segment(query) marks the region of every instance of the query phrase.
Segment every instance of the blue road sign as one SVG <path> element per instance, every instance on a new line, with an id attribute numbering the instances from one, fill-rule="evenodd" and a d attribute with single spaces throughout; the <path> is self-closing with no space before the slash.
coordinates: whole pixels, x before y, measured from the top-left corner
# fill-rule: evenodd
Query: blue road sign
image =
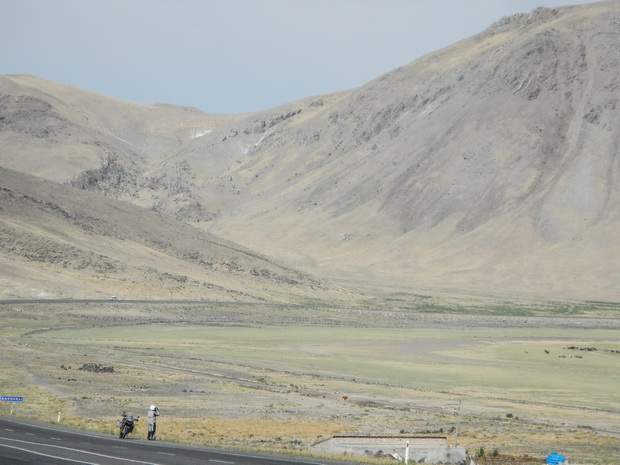
<path id="1" fill-rule="evenodd" d="M 22 402 L 24 401 L 24 397 L 22 396 L 0 396 L 0 401 L 11 402 Z"/>

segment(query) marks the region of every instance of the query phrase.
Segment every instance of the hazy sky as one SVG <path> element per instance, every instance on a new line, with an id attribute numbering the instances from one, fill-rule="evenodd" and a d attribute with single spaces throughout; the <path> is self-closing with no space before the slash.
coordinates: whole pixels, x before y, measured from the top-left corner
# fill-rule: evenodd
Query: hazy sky
<path id="1" fill-rule="evenodd" d="M 411 62 L 421 56 L 480 32 L 504 16 L 531 11 L 536 7 L 591 3 L 587 0 L 192 0 L 0 0 L 0 74 L 31 74 L 109 96 L 140 103 L 169 103 L 196 107 L 208 113 L 230 114 L 269 109 L 300 98 L 357 87 L 393 69 Z"/>

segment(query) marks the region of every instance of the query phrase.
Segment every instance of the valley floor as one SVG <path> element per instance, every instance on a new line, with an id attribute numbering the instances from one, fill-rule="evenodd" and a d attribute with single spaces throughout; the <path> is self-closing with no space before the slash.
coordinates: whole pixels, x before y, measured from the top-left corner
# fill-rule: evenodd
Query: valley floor
<path id="1" fill-rule="evenodd" d="M 576 316 L 542 314 L 434 313 L 388 306 L 348 308 L 221 304 L 181 305 L 134 305 L 113 302 L 102 304 L 0 305 L 4 326 L 0 331 L 3 354 L 0 382 L 3 392 L 26 397 L 14 414 L 55 422 L 60 411 L 63 423 L 112 433 L 119 413 L 131 410 L 142 416 L 153 402 L 162 412 L 158 429 L 161 439 L 205 445 L 309 453 L 312 444 L 332 435 L 354 434 L 373 435 L 426 434 L 445 436 L 450 444 L 465 445 L 470 453 L 484 451 L 543 458 L 551 449 L 563 451 L 572 464 L 611 464 L 608 458 L 619 456 L 620 420 L 620 318 L 594 311 Z M 145 425 L 139 424 L 137 434 L 145 434 Z"/>

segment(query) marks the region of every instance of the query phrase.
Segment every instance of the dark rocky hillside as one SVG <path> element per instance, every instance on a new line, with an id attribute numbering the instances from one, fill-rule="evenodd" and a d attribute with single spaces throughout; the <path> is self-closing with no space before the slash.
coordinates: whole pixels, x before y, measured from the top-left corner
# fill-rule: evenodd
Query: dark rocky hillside
<path id="1" fill-rule="evenodd" d="M 484 32 L 389 72 L 359 88 L 337 94 L 311 97 L 261 113 L 213 117 L 190 108 L 133 105 L 28 76 L 0 77 L 0 161 L 3 166 L 58 181 L 141 206 L 188 223 L 290 265 L 348 287 L 369 291 L 446 292 L 620 301 L 618 262 L 620 258 L 619 146 L 620 1 L 607 1 L 583 6 L 543 9 L 500 19 Z"/>
<path id="2" fill-rule="evenodd" d="M 286 302 L 309 298 L 347 298 L 348 294 L 322 280 L 274 262 L 249 250 L 182 223 L 125 202 L 105 198 L 70 187 L 20 173 L 0 168 L 0 247 L 3 264 L 2 278 L 3 298 L 99 298 L 116 295 L 124 299 L 195 299 L 237 301 L 273 300 Z"/>

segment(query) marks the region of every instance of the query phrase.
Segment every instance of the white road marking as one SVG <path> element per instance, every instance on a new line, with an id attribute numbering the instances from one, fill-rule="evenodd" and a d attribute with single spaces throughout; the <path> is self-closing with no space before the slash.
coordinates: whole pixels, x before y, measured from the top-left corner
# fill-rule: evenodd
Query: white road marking
<path id="1" fill-rule="evenodd" d="M 64 457 L 56 456 L 51 455 L 37 452 L 31 450 L 9 445 L 0 444 L 0 447 L 3 447 L 18 450 L 29 453 L 50 458 L 62 460 L 64 462 L 70 462 L 82 464 L 87 465 L 98 465 L 98 464 L 90 462 L 79 461 L 65 458 Z"/>
<path id="2" fill-rule="evenodd" d="M 0 437 L 0 440 L 10 441 L 25 444 L 33 445 L 41 447 L 47 447 L 66 450 L 89 455 L 120 461 L 124 463 L 133 463 L 147 465 L 159 465 L 152 462 L 147 462 L 129 459 L 124 457 L 118 457 L 81 450 L 67 447 L 48 444 L 13 439 Z M 29 450 L 3 444 L 0 444 L 0 447 L 7 447 L 27 451 L 39 455 L 48 456 L 47 454 L 39 453 Z M 98 464 L 89 462 L 77 461 L 49 455 L 51 457 L 62 459 L 68 461 L 90 465 L 98 465 Z"/>

